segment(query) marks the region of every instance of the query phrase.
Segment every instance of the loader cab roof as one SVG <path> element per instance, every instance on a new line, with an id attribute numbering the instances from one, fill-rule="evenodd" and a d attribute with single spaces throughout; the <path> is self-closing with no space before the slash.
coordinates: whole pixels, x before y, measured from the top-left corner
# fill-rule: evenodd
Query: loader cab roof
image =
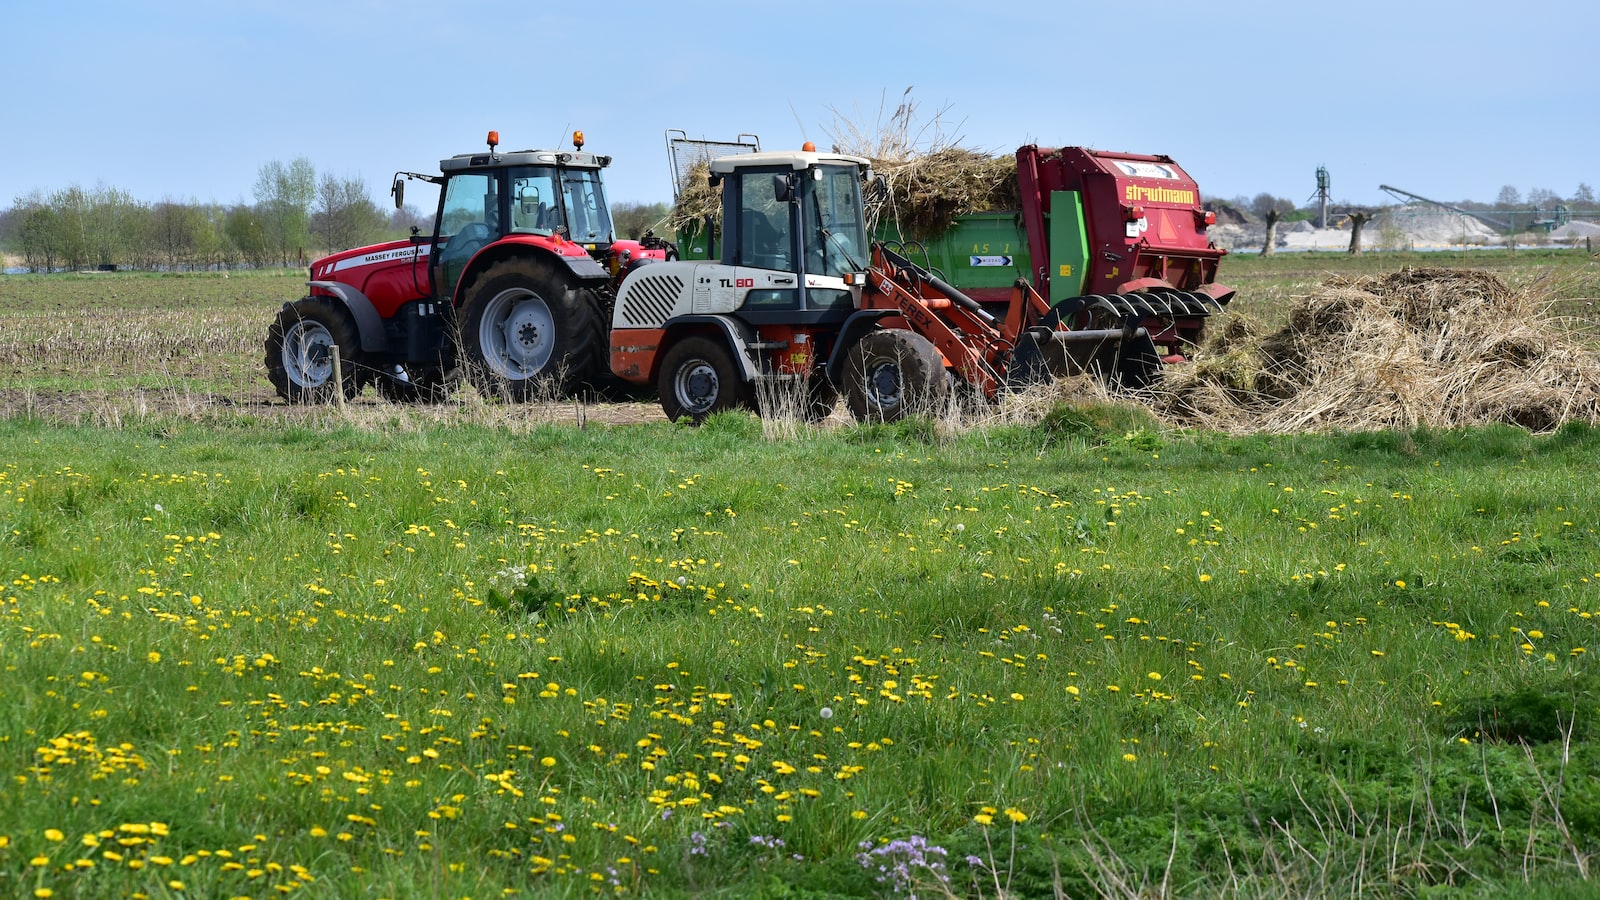
<path id="1" fill-rule="evenodd" d="M 448 174 L 476 169 L 542 165 L 560 165 L 572 168 L 600 169 L 610 165 L 611 157 L 573 150 L 523 150 L 491 153 L 459 154 L 440 162 L 441 172 Z"/>
<path id="2" fill-rule="evenodd" d="M 724 175 L 744 168 L 767 167 L 779 167 L 802 171 L 818 164 L 849 165 L 861 167 L 870 167 L 870 160 L 857 156 L 809 151 L 768 151 L 728 156 L 711 161 L 709 167 L 711 174 Z"/>

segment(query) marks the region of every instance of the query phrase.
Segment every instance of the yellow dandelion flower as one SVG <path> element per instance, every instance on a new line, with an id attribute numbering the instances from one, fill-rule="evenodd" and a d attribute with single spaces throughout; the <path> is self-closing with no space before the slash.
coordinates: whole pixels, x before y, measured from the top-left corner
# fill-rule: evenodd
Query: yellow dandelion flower
<path id="1" fill-rule="evenodd" d="M 1130 753 L 1123 753 L 1122 759 L 1126 762 L 1135 762 L 1138 758 L 1136 754 Z"/>
<path id="2" fill-rule="evenodd" d="M 64 833 L 58 829 L 52 828 L 44 830 L 44 835 L 46 839 L 52 842 L 60 842 L 64 840 Z"/>
<path id="3" fill-rule="evenodd" d="M 1013 808 L 1006 808 L 1005 815 L 1014 823 L 1019 824 L 1027 820 L 1028 816 L 1020 810 Z"/>
<path id="4" fill-rule="evenodd" d="M 993 823 L 993 817 L 988 814 L 981 813 L 973 816 L 973 821 L 981 826 L 987 827 Z"/>

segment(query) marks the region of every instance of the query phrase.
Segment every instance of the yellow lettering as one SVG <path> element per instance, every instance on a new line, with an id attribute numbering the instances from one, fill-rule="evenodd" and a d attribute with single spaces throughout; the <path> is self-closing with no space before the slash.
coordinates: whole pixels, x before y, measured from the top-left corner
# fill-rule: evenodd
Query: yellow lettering
<path id="1" fill-rule="evenodd" d="M 1137 185 L 1127 185 L 1125 189 L 1125 199 L 1131 202 L 1139 202 L 1173 204 L 1180 205 L 1193 205 L 1196 201 L 1195 193 L 1191 190 L 1182 190 L 1160 187 L 1145 187 Z"/>

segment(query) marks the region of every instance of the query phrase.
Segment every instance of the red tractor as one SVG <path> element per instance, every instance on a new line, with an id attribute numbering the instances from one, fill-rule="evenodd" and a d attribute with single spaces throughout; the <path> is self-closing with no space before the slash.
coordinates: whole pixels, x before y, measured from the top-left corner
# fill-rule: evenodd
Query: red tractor
<path id="1" fill-rule="evenodd" d="M 600 175 L 611 159 L 584 151 L 582 132 L 575 132 L 573 151 L 498 151 L 498 132 L 490 131 L 487 151 L 441 160 L 441 175 L 398 172 L 392 188 L 397 207 L 403 204 L 405 180 L 419 179 L 440 187 L 433 233 L 342 252 L 315 261 L 310 267 L 309 295 L 284 307 L 267 334 L 265 360 L 269 378 L 282 398 L 299 403 L 354 397 L 369 383 L 391 400 L 440 400 L 463 374 L 485 396 L 525 400 L 543 391 L 577 389 L 607 379 L 607 334 L 616 282 L 640 263 L 673 258 L 672 246 L 647 234 L 643 241 L 615 240 Z M 341 368 L 336 384 L 334 347 Z"/>

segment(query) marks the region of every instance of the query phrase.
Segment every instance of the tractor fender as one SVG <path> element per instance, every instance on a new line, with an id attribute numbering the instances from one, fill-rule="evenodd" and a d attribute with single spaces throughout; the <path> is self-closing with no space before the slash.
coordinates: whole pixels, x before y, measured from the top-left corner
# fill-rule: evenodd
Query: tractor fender
<path id="1" fill-rule="evenodd" d="M 605 267 L 588 255 L 581 256 L 562 256 L 558 258 L 567 265 L 575 277 L 582 281 L 609 281 L 610 273 Z"/>
<path id="2" fill-rule="evenodd" d="M 332 281 L 308 281 L 307 285 L 332 293 L 349 312 L 356 325 L 362 350 L 369 353 L 382 352 L 386 349 L 387 341 L 382 318 L 370 300 L 359 290 L 351 285 Z"/>
<path id="3" fill-rule="evenodd" d="M 712 315 L 687 315 L 670 319 L 662 325 L 666 338 L 660 343 L 663 351 L 684 331 L 703 332 L 709 328 L 717 332 L 732 350 L 731 356 L 740 369 L 741 377 L 748 382 L 753 382 L 758 374 L 750 354 L 744 350 L 758 339 L 754 328 L 748 324 L 728 316 Z"/>
<path id="4" fill-rule="evenodd" d="M 599 287 L 610 282 L 610 274 L 607 269 L 588 255 L 568 256 L 557 254 L 544 247 L 520 243 L 501 241 L 487 245 L 472 258 L 458 280 L 451 305 L 459 310 L 465 299 L 465 288 L 477 274 L 498 262 L 515 256 L 528 255 L 557 267 L 565 267 L 577 281 L 580 287 Z"/>
<path id="5" fill-rule="evenodd" d="M 829 380 L 835 384 L 841 384 L 844 372 L 845 362 L 852 347 L 867 333 L 877 328 L 880 320 L 890 316 L 899 315 L 899 309 L 863 309 L 853 314 L 841 325 L 839 334 L 826 365 L 826 373 Z"/>

